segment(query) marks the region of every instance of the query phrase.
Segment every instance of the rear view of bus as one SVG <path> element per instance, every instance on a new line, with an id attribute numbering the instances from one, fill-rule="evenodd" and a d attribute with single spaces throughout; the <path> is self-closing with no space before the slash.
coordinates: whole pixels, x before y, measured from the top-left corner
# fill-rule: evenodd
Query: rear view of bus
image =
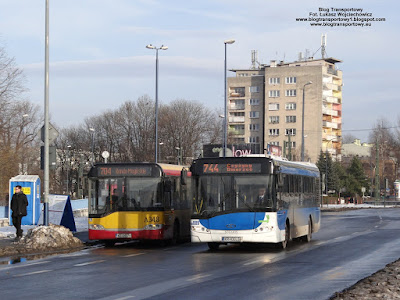
<path id="1" fill-rule="evenodd" d="M 89 171 L 89 240 L 101 240 L 112 246 L 116 241 L 133 240 L 169 240 L 174 241 L 190 234 L 190 205 L 191 196 L 188 194 L 190 190 L 187 169 L 182 166 L 150 163 L 111 163 L 107 164 L 97 164 Z"/>
<path id="2" fill-rule="evenodd" d="M 233 243 L 277 243 L 284 249 L 290 239 L 301 237 L 308 242 L 311 238 L 311 234 L 319 229 L 320 219 L 319 196 L 317 191 L 319 182 L 319 171 L 314 165 L 303 163 L 295 163 L 271 158 L 265 157 L 255 157 L 205 158 L 194 161 L 191 168 L 193 181 L 194 197 L 194 204 L 191 225 L 191 236 L 192 242 L 207 242 L 210 249 L 215 250 L 222 244 Z"/>

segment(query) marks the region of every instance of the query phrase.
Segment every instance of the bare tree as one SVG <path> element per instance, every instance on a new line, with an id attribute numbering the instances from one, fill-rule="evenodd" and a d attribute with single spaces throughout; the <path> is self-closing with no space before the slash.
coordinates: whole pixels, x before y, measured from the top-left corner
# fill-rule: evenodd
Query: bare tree
<path id="1" fill-rule="evenodd" d="M 22 70 L 17 67 L 14 58 L 9 58 L 4 48 L 0 46 L 0 105 L 4 105 L 6 103 L 13 100 L 21 94 L 25 89 L 23 86 L 23 78 Z"/>
<path id="2" fill-rule="evenodd" d="M 393 129 L 393 125 L 385 118 L 382 118 L 377 121 L 373 131 L 372 131 L 370 135 L 370 142 L 375 144 L 372 150 L 371 164 L 375 166 L 377 147 L 378 147 L 379 158 L 380 180 L 380 186 L 384 188 L 384 182 L 385 178 L 389 180 L 391 186 L 397 178 L 397 165 L 400 160 L 400 156 L 399 141 L 396 135 L 396 133 Z"/>
<path id="3" fill-rule="evenodd" d="M 353 143 L 356 138 L 354 135 L 349 133 L 350 134 L 344 134 L 342 139 L 342 143 L 344 144 L 348 144 Z"/>
<path id="4" fill-rule="evenodd" d="M 189 158 L 197 157 L 200 154 L 203 144 L 209 142 L 211 137 L 217 138 L 215 133 L 216 129 L 220 125 L 214 113 L 201 104 L 193 101 L 189 101 L 182 99 L 177 99 L 169 104 L 161 107 L 160 112 L 160 140 L 164 143 L 162 147 L 165 156 L 175 157 L 177 153 L 176 147 L 181 151 L 182 156 Z"/>

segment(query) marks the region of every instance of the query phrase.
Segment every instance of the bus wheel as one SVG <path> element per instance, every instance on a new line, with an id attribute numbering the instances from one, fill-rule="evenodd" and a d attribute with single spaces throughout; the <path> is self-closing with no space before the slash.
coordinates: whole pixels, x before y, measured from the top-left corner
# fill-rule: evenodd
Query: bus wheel
<path id="1" fill-rule="evenodd" d="M 209 249 L 213 251 L 219 250 L 218 249 L 220 245 L 219 243 L 211 242 L 209 242 L 208 245 Z"/>
<path id="2" fill-rule="evenodd" d="M 290 239 L 290 227 L 288 223 L 286 221 L 285 230 L 285 237 L 284 241 L 280 242 L 280 248 L 282 249 L 286 249 L 288 243 Z"/>
<path id="3" fill-rule="evenodd" d="M 105 243 L 105 247 L 113 247 L 115 245 L 115 241 L 113 240 L 105 240 L 104 243 Z"/>
<path id="4" fill-rule="evenodd" d="M 312 237 L 312 224 L 311 219 L 309 219 L 308 224 L 308 231 L 307 235 L 303 236 L 302 239 L 303 241 L 308 243 L 309 242 L 311 241 Z"/>

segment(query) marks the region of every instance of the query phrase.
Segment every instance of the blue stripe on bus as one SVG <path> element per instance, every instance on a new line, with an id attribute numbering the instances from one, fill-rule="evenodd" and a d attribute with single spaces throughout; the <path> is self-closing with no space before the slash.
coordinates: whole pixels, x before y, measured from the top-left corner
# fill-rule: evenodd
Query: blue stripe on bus
<path id="1" fill-rule="evenodd" d="M 201 225 L 209 229 L 214 230 L 250 230 L 255 228 L 261 224 L 257 220 L 264 220 L 265 212 L 243 212 L 241 213 L 234 213 L 221 215 L 213 217 L 209 219 L 200 219 Z"/>
<path id="2" fill-rule="evenodd" d="M 288 174 L 299 175 L 315 177 L 320 177 L 319 173 L 318 171 L 314 171 L 303 169 L 296 168 L 287 166 L 280 165 L 280 172 L 284 174 Z"/>
<path id="3" fill-rule="evenodd" d="M 287 217 L 287 214 L 288 210 L 281 210 L 277 212 L 277 217 L 278 227 L 280 230 L 284 230 L 285 228 L 286 221 Z"/>

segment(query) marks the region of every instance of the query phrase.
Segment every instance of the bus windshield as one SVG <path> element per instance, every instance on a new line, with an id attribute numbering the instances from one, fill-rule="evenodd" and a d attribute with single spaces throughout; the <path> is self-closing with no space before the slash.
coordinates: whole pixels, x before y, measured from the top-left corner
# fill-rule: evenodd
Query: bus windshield
<path id="1" fill-rule="evenodd" d="M 95 191 L 90 199 L 90 214 L 103 214 L 118 211 L 158 210 L 162 208 L 163 206 L 161 194 L 161 178 L 106 178 L 104 179 L 97 179 L 95 183 Z"/>
<path id="2" fill-rule="evenodd" d="M 258 211 L 273 210 L 275 206 L 276 198 L 272 190 L 272 175 L 258 175 L 254 176 L 240 175 L 233 176 L 231 175 L 213 176 L 201 176 L 196 180 L 195 195 L 194 214 L 206 216 L 227 212 L 238 211 Z"/>

